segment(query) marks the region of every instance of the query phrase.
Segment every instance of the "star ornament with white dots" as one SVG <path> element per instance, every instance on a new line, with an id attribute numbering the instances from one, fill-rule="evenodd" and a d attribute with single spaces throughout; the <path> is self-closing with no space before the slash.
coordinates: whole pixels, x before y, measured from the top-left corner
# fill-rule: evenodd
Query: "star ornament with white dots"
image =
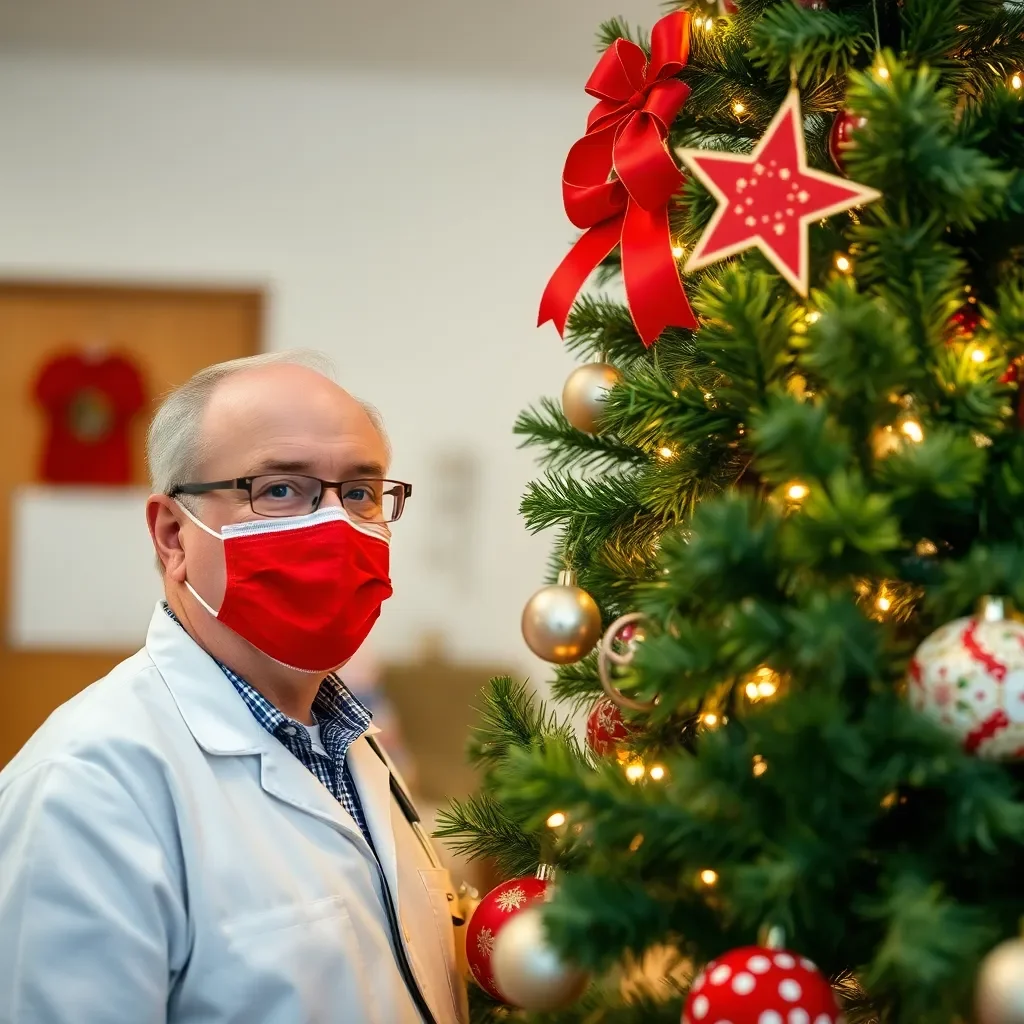
<path id="1" fill-rule="evenodd" d="M 756 246 L 802 297 L 808 294 L 808 227 L 811 222 L 878 199 L 882 193 L 846 179 L 808 168 L 798 90 L 792 89 L 752 153 L 748 155 L 693 149 L 677 150 L 683 162 L 718 202 L 718 208 L 685 265 L 687 273 Z"/>

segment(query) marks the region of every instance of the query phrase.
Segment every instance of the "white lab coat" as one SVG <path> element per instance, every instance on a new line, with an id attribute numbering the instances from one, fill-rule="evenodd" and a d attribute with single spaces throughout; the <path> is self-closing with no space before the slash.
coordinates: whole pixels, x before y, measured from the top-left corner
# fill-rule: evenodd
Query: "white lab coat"
<path id="1" fill-rule="evenodd" d="M 56 711 L 0 775 L 0 1024 L 419 1024 L 421 1017 L 399 967 L 391 941 L 403 943 L 423 997 L 437 1024 L 464 1020 L 464 991 L 456 972 L 448 871 L 432 865 L 389 789 L 389 771 L 362 736 L 347 755 L 380 864 L 349 814 L 292 754 L 261 727 L 217 665 L 158 606 L 144 648 Z M 392 938 L 381 875 L 397 904 L 398 934 Z"/>

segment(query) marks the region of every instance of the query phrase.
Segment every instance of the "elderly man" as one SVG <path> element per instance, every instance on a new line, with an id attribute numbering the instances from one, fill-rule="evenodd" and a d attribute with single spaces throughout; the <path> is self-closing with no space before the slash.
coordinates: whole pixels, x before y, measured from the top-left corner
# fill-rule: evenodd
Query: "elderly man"
<path id="1" fill-rule="evenodd" d="M 457 1021 L 465 1014 L 453 940 L 454 895 L 364 710 L 334 674 L 358 649 L 391 591 L 388 554 L 391 523 L 400 517 L 410 485 L 386 479 L 389 450 L 375 415 L 331 381 L 314 357 L 295 354 L 238 360 L 205 369 L 165 399 L 151 426 L 148 451 L 153 487 L 146 515 L 164 581 L 165 599 L 154 612 L 144 648 L 55 712 L 0 775 L 0 1023 L 5 1024 L 396 1024 Z"/>

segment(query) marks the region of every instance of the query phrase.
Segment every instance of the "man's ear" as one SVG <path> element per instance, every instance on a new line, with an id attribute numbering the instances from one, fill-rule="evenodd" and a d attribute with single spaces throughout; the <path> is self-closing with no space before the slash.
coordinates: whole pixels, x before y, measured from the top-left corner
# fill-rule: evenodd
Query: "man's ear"
<path id="1" fill-rule="evenodd" d="M 159 564 L 164 575 L 181 584 L 185 579 L 185 553 L 181 541 L 181 513 L 177 503 L 164 494 L 153 494 L 148 499 L 146 509 L 147 522 Z"/>

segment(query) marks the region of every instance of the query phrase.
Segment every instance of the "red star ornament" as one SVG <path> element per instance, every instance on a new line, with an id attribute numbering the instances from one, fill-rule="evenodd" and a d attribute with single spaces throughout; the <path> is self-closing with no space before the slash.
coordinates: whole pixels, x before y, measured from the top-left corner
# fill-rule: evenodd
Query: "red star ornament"
<path id="1" fill-rule="evenodd" d="M 798 90 L 792 89 L 750 156 L 688 148 L 677 152 L 686 165 L 717 200 L 719 206 L 684 267 L 687 273 L 756 246 L 801 296 L 808 293 L 808 225 L 812 222 L 881 197 L 878 191 L 808 167 Z"/>

